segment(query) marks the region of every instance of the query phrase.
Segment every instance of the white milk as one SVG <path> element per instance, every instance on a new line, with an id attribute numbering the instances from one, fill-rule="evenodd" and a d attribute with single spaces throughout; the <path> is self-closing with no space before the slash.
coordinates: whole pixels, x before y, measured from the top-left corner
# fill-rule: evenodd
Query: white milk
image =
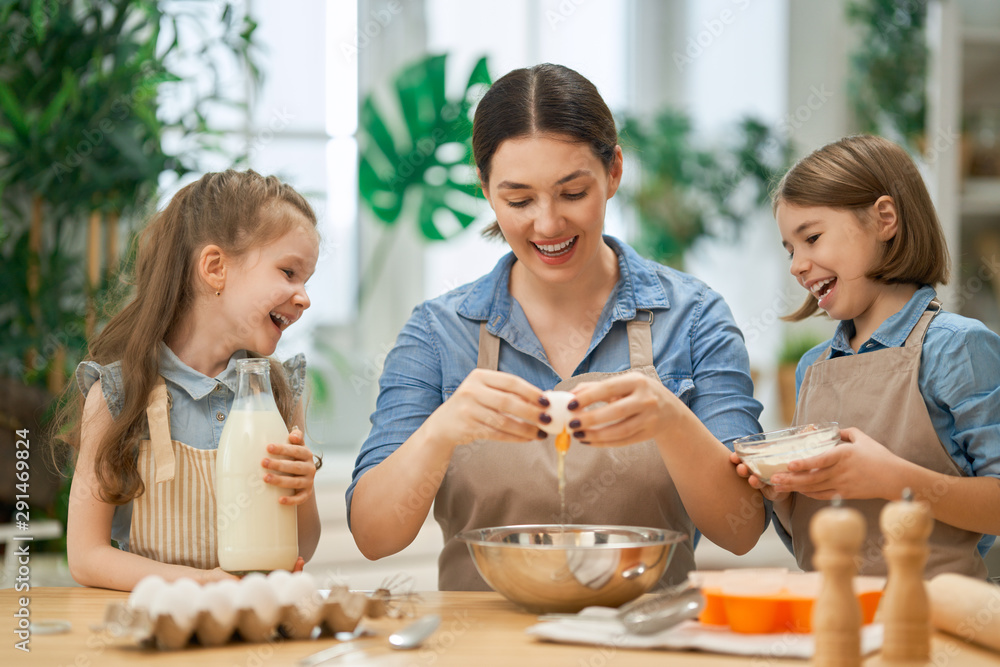
<path id="1" fill-rule="evenodd" d="M 292 495 L 293 491 L 265 483 L 262 477 L 269 472 L 260 464 L 263 458 L 277 458 L 266 451 L 267 444 L 287 443 L 288 431 L 271 398 L 269 382 L 262 382 L 267 390 L 251 397 L 242 395 L 246 384 L 241 373 L 240 391 L 222 433 L 217 456 L 217 521 L 218 555 L 221 568 L 230 572 L 267 571 L 278 569 L 291 570 L 296 562 L 298 551 L 296 506 L 279 504 L 279 497 Z"/>

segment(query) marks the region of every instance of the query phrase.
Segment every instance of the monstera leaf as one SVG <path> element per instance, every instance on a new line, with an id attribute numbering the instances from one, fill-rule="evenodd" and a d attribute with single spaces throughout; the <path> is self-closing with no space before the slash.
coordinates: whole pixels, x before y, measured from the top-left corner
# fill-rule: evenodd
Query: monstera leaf
<path id="1" fill-rule="evenodd" d="M 362 200 L 378 219 L 392 227 L 402 218 L 413 215 L 422 236 L 429 240 L 443 240 L 468 227 L 475 218 L 476 197 L 480 196 L 472 160 L 472 110 L 482 89 L 491 83 L 485 57 L 479 60 L 470 75 L 462 98 L 455 100 L 446 99 L 446 55 L 433 55 L 402 70 L 394 79 L 391 114 L 380 108 L 373 94 L 362 102 L 359 126 L 360 161 L 359 168 L 359 187 Z"/>

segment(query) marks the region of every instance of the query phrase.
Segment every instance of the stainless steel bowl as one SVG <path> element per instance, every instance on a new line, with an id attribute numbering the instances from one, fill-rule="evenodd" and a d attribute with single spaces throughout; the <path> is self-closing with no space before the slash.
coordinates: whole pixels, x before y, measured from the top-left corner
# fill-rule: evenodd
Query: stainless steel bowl
<path id="1" fill-rule="evenodd" d="M 534 613 L 559 612 L 574 612 L 593 605 L 616 607 L 645 593 L 657 583 L 668 565 L 676 545 L 688 537 L 682 533 L 661 529 L 629 526 L 536 524 L 475 529 L 461 533 L 455 538 L 467 544 L 479 573 L 492 588 L 523 608 Z"/>

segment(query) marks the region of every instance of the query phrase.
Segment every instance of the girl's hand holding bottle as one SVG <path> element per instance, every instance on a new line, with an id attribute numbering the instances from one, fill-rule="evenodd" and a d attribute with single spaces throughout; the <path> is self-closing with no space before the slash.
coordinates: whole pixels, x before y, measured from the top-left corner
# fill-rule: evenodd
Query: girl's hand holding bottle
<path id="1" fill-rule="evenodd" d="M 317 467 L 312 453 L 304 443 L 304 434 L 295 426 L 289 435 L 287 444 L 272 443 L 267 446 L 267 451 L 276 457 L 262 459 L 262 467 L 270 471 L 264 475 L 264 482 L 280 487 L 294 489 L 294 494 L 280 497 L 279 502 L 283 504 L 300 505 L 306 501 L 313 492 Z"/>

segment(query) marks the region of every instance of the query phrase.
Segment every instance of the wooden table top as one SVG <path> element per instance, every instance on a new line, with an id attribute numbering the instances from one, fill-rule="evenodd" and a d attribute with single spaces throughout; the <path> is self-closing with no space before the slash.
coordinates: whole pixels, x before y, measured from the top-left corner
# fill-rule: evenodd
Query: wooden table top
<path id="1" fill-rule="evenodd" d="M 234 643 L 214 648 L 191 647 L 175 652 L 136 649 L 110 643 L 90 628 L 102 621 L 107 604 L 127 600 L 126 593 L 96 589 L 68 587 L 64 588 L 36 588 L 20 594 L 12 589 L 0 590 L 3 645 L 0 649 L 0 665 L 31 665 L 87 667 L 126 665 L 159 665 L 265 667 L 296 664 L 300 658 L 340 643 L 333 638 L 253 644 Z M 523 631 L 536 622 L 536 615 L 523 612 L 496 593 L 436 592 L 421 593 L 414 610 L 415 614 L 436 613 L 442 617 L 441 627 L 423 647 L 410 651 L 392 651 L 384 640 L 328 664 L 403 665 L 487 665 L 514 664 L 520 667 L 535 665 L 582 665 L 598 667 L 615 664 L 714 667 L 755 664 L 808 664 L 804 661 L 741 657 L 699 653 L 556 644 L 539 641 Z M 933 639 L 933 664 L 993 667 L 1000 666 L 1000 655 L 965 643 L 957 638 L 938 633 Z M 32 622 L 62 619 L 72 623 L 70 633 L 31 635 L 28 654 L 16 649 L 17 612 L 22 597 L 27 597 Z M 383 637 L 409 620 L 405 619 L 381 619 L 365 622 Z M 876 665 L 877 655 L 865 662 Z"/>

